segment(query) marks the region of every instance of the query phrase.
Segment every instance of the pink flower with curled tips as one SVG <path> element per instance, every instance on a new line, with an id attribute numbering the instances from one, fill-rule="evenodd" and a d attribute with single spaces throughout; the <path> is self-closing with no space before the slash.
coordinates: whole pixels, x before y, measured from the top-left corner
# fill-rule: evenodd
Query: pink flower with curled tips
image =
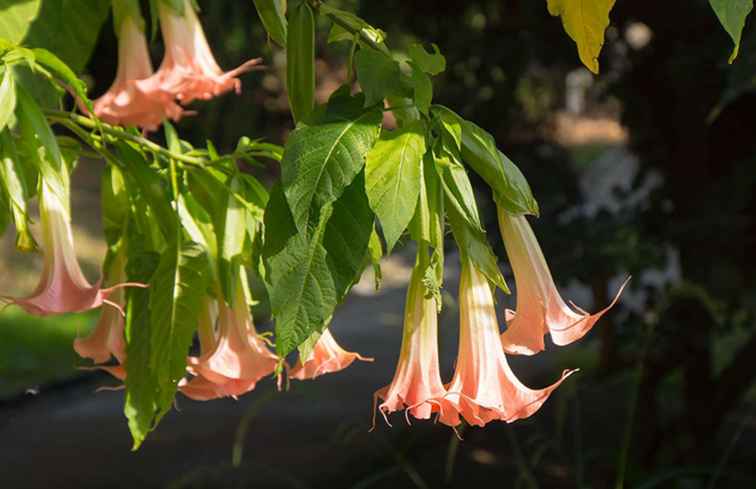
<path id="1" fill-rule="evenodd" d="M 507 329 L 501 336 L 502 345 L 506 353 L 531 355 L 544 350 L 544 335 L 549 334 L 556 345 L 566 345 L 582 338 L 609 309 L 614 306 L 629 279 L 621 286 L 614 299 L 607 307 L 594 314 L 590 314 L 579 308 L 571 309 L 560 296 L 538 242 L 525 216 L 511 214 L 499 207 L 498 212 L 499 226 L 508 256 L 515 276 L 517 300 L 516 311 L 506 310 Z"/>
<path id="2" fill-rule="evenodd" d="M 374 393 L 374 404 L 379 399 L 383 400 L 378 408 L 385 419 L 387 414 L 404 409 L 407 422 L 410 414 L 417 419 L 429 419 L 434 411 L 444 417 L 446 400 L 446 390 L 441 380 L 439 369 L 437 331 L 437 300 L 429 294 L 422 280 L 424 275 L 417 265 L 412 274 L 407 294 L 402 343 L 394 378 L 391 383 Z"/>
<path id="3" fill-rule="evenodd" d="M 222 397 L 236 397 L 253 390 L 260 379 L 273 373 L 279 363 L 279 359 L 268 347 L 266 342 L 255 330 L 242 287 L 238 285 L 231 308 L 222 301 L 217 306 L 217 315 L 208 304 L 200 320 L 199 331 L 201 350 L 200 357 L 189 357 L 188 370 L 194 377 L 189 380 L 182 381 L 179 386 L 183 394 L 195 400 L 207 400 Z M 213 327 L 217 316 L 217 330 Z"/>
<path id="4" fill-rule="evenodd" d="M 165 118 L 179 121 L 185 113 L 184 109 L 176 103 L 173 93 L 163 89 L 150 78 L 154 73 L 149 56 L 147 42 L 141 25 L 143 21 L 127 15 L 120 23 L 118 34 L 118 66 L 115 80 L 107 92 L 93 102 L 94 112 L 97 117 L 110 124 L 139 127 L 148 131 L 155 131 Z M 79 102 L 81 109 L 86 112 L 86 108 Z"/>
<path id="5" fill-rule="evenodd" d="M 81 357 L 91 359 L 97 364 L 102 364 L 109 361 L 113 356 L 122 366 L 126 361 L 126 347 L 124 335 L 124 317 L 120 310 L 114 307 L 107 307 L 102 309 L 100 317 L 94 330 L 87 337 L 74 339 L 74 349 Z M 125 266 L 126 262 L 125 247 L 122 246 L 111 262 L 106 274 L 106 279 L 108 283 L 115 285 L 126 280 Z M 110 296 L 110 300 L 121 309 L 125 304 L 125 295 L 123 289 L 118 289 Z"/>
<path id="6" fill-rule="evenodd" d="M 330 333 L 329 329 L 325 329 L 316 343 L 313 350 L 306 361 L 302 362 L 301 357 L 290 372 L 288 378 L 300 380 L 313 379 L 324 374 L 337 372 L 346 368 L 356 360 L 372 362 L 374 359 L 363 357 L 357 353 L 344 350 L 336 341 Z"/>
<path id="7" fill-rule="evenodd" d="M 260 67 L 261 58 L 253 59 L 230 71 L 224 73 L 215 60 L 191 1 L 184 0 L 184 11 L 182 15 L 164 2 L 159 2 L 159 17 L 165 45 L 165 56 L 157 72 L 150 80 L 167 92 L 171 92 L 181 103 L 186 104 L 196 99 L 210 99 L 234 89 L 238 94 L 241 89 L 241 82 L 237 77 L 244 73 Z"/>
<path id="8" fill-rule="evenodd" d="M 565 371 L 557 382 L 543 389 L 534 390 L 527 387 L 520 382 L 510 368 L 501 345 L 492 291 L 486 278 L 466 258 L 462 267 L 459 287 L 460 327 L 459 347 L 455 373 L 451 382 L 446 385 L 446 400 L 450 402 L 454 409 L 446 408 L 440 417 L 440 422 L 456 427 L 461 421 L 460 416 L 472 425 L 483 426 L 491 421 L 498 420 L 509 422 L 528 417 L 536 412 L 564 379 L 575 371 Z"/>
<path id="9" fill-rule="evenodd" d="M 91 285 L 83 275 L 75 254 L 73 235 L 70 223 L 70 214 L 67 202 L 43 180 L 40 187 L 40 213 L 42 233 L 42 251 L 44 258 L 44 263 L 40 281 L 34 292 L 27 298 L 5 298 L 9 303 L 17 305 L 29 313 L 42 316 L 75 312 L 81 312 L 99 307 L 105 302 L 122 313 L 118 304 L 107 299 L 117 289 L 127 286 L 146 287 L 142 284 L 124 283 L 101 290 L 99 283 Z"/>

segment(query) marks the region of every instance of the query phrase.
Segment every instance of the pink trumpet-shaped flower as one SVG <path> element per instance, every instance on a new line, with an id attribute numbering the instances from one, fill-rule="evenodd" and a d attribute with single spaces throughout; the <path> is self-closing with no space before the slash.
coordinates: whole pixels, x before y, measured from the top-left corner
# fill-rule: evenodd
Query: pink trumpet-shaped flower
<path id="1" fill-rule="evenodd" d="M 74 312 L 81 312 L 99 307 L 105 302 L 117 307 L 114 303 L 108 301 L 108 296 L 119 288 L 126 286 L 145 286 L 141 284 L 121 284 L 102 290 L 98 284 L 92 286 L 83 275 L 75 254 L 68 204 L 43 181 L 40 190 L 40 210 L 42 234 L 42 251 L 45 258 L 40 282 L 31 296 L 22 299 L 8 298 L 9 302 L 19 306 L 29 313 L 41 316 Z"/>
<path id="2" fill-rule="evenodd" d="M 137 126 L 149 131 L 155 131 L 166 117 L 178 121 L 184 114 L 182 107 L 175 102 L 173 93 L 163 89 L 149 78 L 154 74 L 148 51 L 145 35 L 139 24 L 141 19 L 135 19 L 131 16 L 126 16 L 119 27 L 118 64 L 116 77 L 109 90 L 94 102 L 94 114 L 107 123 L 129 126 Z"/>
<path id="3" fill-rule="evenodd" d="M 358 353 L 345 351 L 335 340 L 328 329 L 325 329 L 316 343 L 308 359 L 303 364 L 300 358 L 295 366 L 289 373 L 289 378 L 300 380 L 313 379 L 321 375 L 329 373 L 337 372 L 346 368 L 356 360 L 372 362 L 374 359 L 363 357 Z"/>
<path id="4" fill-rule="evenodd" d="M 499 328 L 491 289 L 487 279 L 467 260 L 463 265 L 459 288 L 460 328 L 459 348 L 455 373 L 452 380 L 446 387 L 448 393 L 445 398 L 455 407 L 444 411 L 440 417 L 440 422 L 453 426 L 460 424 L 460 414 L 470 425 L 483 426 L 494 419 L 509 422 L 528 417 L 536 412 L 551 394 L 572 371 L 565 371 L 558 381 L 546 388 L 535 390 L 528 388 L 519 381 L 509 366 L 499 338 Z"/>
<path id="5" fill-rule="evenodd" d="M 433 412 L 442 412 L 444 408 L 446 391 L 440 378 L 438 356 L 437 327 L 437 305 L 434 297 L 428 296 L 428 292 L 422 281 L 423 274 L 419 267 L 414 268 L 407 293 L 402 344 L 394 377 L 391 384 L 378 390 L 374 395 L 374 403 L 379 398 L 383 400 L 379 408 L 384 417 L 389 413 L 404 409 L 409 420 L 407 413 L 419 419 L 428 419 Z"/>
<path id="6" fill-rule="evenodd" d="M 594 325 L 617 301 L 628 280 L 621 286 L 614 299 L 607 307 L 596 313 L 590 314 L 576 307 L 577 311 L 570 308 L 560 296 L 537 240 L 524 215 L 514 216 L 499 207 L 498 216 L 500 229 L 507 253 L 515 276 L 517 300 L 516 311 L 506 310 L 507 329 L 501 336 L 502 345 L 506 353 L 531 355 L 544 350 L 544 336 L 549 333 L 554 343 L 561 346 L 569 344 L 583 337 Z"/>
<path id="7" fill-rule="evenodd" d="M 227 396 L 236 397 L 252 390 L 260 379 L 274 372 L 280 359 L 270 351 L 264 339 L 259 336 L 255 330 L 242 288 L 238 286 L 233 303 L 231 308 L 222 302 L 218 305 L 217 332 L 213 330 L 212 312 L 204 311 L 205 318 L 200 321 L 200 340 L 202 352 L 200 357 L 190 357 L 188 370 L 195 377 L 190 380 L 182 382 L 180 386 L 182 393 L 195 400 L 206 400 Z"/>
<path id="8" fill-rule="evenodd" d="M 113 292 L 109 299 L 119 308 L 113 307 L 102 308 L 98 323 L 90 335 L 84 338 L 78 338 L 74 340 L 74 349 L 82 358 L 90 358 L 96 363 L 101 364 L 110 360 L 112 355 L 122 366 L 125 362 L 126 356 L 126 346 L 124 336 L 124 317 L 120 310 L 125 304 L 125 295 L 123 289 L 118 289 Z M 113 260 L 107 273 L 106 280 L 113 285 L 126 281 L 125 266 L 126 262 L 125 247 L 121 247 Z"/>
<path id="9" fill-rule="evenodd" d="M 236 77 L 255 68 L 262 62 L 260 58 L 250 60 L 233 70 L 224 73 L 216 61 L 208 44 L 203 30 L 190 0 L 184 0 L 184 12 L 183 17 L 164 2 L 160 2 L 159 15 L 166 51 L 161 65 L 153 79 L 161 88 L 174 94 L 177 99 L 185 104 L 197 99 L 210 99 L 233 89 L 239 94 L 242 82 Z"/>

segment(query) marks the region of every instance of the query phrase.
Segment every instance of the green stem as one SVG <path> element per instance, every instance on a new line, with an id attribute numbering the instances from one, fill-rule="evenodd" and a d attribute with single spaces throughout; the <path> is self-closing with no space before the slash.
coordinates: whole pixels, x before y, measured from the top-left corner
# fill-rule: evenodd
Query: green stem
<path id="1" fill-rule="evenodd" d="M 69 123 L 72 122 L 82 127 L 92 130 L 98 129 L 104 133 L 139 145 L 154 153 L 158 154 L 168 159 L 172 159 L 190 165 L 200 167 L 205 167 L 208 162 L 204 159 L 175 153 L 146 138 L 132 134 L 120 128 L 96 121 L 94 119 L 69 112 L 56 110 L 45 110 L 45 115 L 53 122 L 57 122 L 65 125 L 70 128 Z"/>

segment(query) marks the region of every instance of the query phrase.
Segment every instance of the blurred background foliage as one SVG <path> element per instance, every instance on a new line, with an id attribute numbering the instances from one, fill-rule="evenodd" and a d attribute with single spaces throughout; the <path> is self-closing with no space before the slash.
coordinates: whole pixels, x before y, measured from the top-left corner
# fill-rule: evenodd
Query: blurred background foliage
<path id="1" fill-rule="evenodd" d="M 532 223 L 557 280 L 581 306 L 597 309 L 609 303 L 622 279 L 629 274 L 634 277 L 622 303 L 603 319 L 585 342 L 562 353 L 560 363 L 583 367 L 580 382 L 569 385 L 553 401 L 558 408 L 519 424 L 469 431 L 459 444 L 438 428 L 423 427 L 397 433 L 393 441 L 402 449 L 388 460 L 356 454 L 348 470 L 313 483 L 319 487 L 453 487 L 448 465 L 465 449 L 468 456 L 457 458 L 468 483 L 489 483 L 499 460 L 517 475 L 513 487 L 611 487 L 625 469 L 626 487 L 755 487 L 756 477 L 752 463 L 755 452 L 756 304 L 756 138 L 756 27 L 747 25 L 740 57 L 732 67 L 726 63 L 731 44 L 705 0 L 619 1 L 613 10 L 597 78 L 582 68 L 559 20 L 549 16 L 543 0 L 470 0 L 462 2 L 387 0 L 380 2 L 347 0 L 328 2 L 355 12 L 389 34 L 388 45 L 399 52 L 412 42 L 435 42 L 447 58 L 448 68 L 435 82 L 436 102 L 449 106 L 494 134 L 500 146 L 523 170 L 540 202 L 543 216 Z M 206 137 L 228 151 L 243 134 L 282 143 L 292 128 L 283 81 L 285 57 L 266 38 L 251 1 L 200 2 L 204 27 L 222 67 L 231 68 L 249 57 L 262 56 L 269 70 L 246 76 L 241 96 L 227 96 L 197 106 L 198 114 L 179 124 L 182 137 L 200 146 Z M 325 24 L 319 35 L 318 97 L 323 100 L 346 79 L 346 45 L 327 45 Z M 116 40 L 108 26 L 85 72 L 94 96 L 107 90 L 116 68 Z M 498 243 L 494 210 L 481 182 L 476 182 L 492 241 Z M 28 327 L 17 316 L 3 318 L 1 346 L 16 340 L 9 331 Z M 212 487 L 220 476 L 188 474 L 179 487 Z M 268 182 L 277 177 L 278 168 L 253 169 Z M 159 37 L 152 47 L 156 65 L 162 53 Z M 467 463 L 487 468 L 475 473 L 465 469 Z"/>

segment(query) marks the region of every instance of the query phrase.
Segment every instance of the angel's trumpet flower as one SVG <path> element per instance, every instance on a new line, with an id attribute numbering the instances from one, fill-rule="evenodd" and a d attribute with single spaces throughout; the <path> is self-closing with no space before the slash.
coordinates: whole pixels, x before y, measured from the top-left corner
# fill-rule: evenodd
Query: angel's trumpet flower
<path id="1" fill-rule="evenodd" d="M 344 350 L 336 341 L 331 334 L 329 329 L 325 329 L 317 341 L 308 359 L 303 362 L 301 357 L 289 374 L 289 378 L 300 380 L 313 379 L 324 374 L 337 372 L 346 368 L 356 360 L 367 361 L 373 361 L 373 359 L 364 357 L 357 353 Z"/>
<path id="2" fill-rule="evenodd" d="M 147 42 L 142 28 L 143 20 L 129 15 L 122 19 L 118 28 L 118 66 L 115 80 L 107 92 L 94 101 L 94 114 L 107 123 L 128 126 L 136 126 L 149 131 L 155 131 L 165 118 L 169 118 L 178 121 L 184 114 L 182 107 L 176 103 L 171 92 L 163 89 L 150 78 L 154 73 L 149 56 Z"/>
<path id="3" fill-rule="evenodd" d="M 100 364 L 107 362 L 113 357 L 122 365 L 126 362 L 126 348 L 124 336 L 124 317 L 120 310 L 114 307 L 107 307 L 102 309 L 98 324 L 88 337 L 74 339 L 74 349 L 81 357 L 92 359 L 95 363 Z M 123 245 L 111 262 L 105 278 L 106 282 L 112 285 L 116 285 L 126 280 L 125 266 L 126 262 L 125 248 Z M 109 299 L 121 309 L 125 304 L 125 294 L 123 288 L 114 291 Z"/>
<path id="4" fill-rule="evenodd" d="M 498 212 L 499 226 L 508 256 L 515 276 L 517 300 L 516 311 L 506 310 L 507 329 L 501 336 L 502 344 L 506 353 L 531 355 L 544 350 L 544 335 L 549 334 L 556 345 L 567 345 L 583 337 L 594 325 L 617 301 L 627 282 L 621 286 L 614 299 L 607 307 L 594 314 L 590 314 L 575 306 L 576 311 L 569 307 L 560 296 L 538 242 L 525 216 L 511 214 L 499 207 Z"/>
<path id="5" fill-rule="evenodd" d="M 434 411 L 444 415 L 445 396 L 446 392 L 440 377 L 438 354 L 437 327 L 437 300 L 429 294 L 423 282 L 423 272 L 417 265 L 413 271 L 407 293 L 402 344 L 394 377 L 391 384 L 378 390 L 374 395 L 374 403 L 379 399 L 383 400 L 379 408 L 384 417 L 388 414 L 405 408 L 408 421 L 408 413 L 419 419 L 428 419 Z"/>
<path id="6" fill-rule="evenodd" d="M 196 377 L 180 384 L 181 391 L 188 397 L 198 400 L 207 400 L 225 396 L 236 397 L 253 390 L 259 380 L 275 371 L 280 359 L 269 349 L 266 342 L 255 330 L 242 287 L 238 285 L 231 308 L 220 300 L 217 316 L 217 332 L 213 327 L 213 314 L 209 309 L 203 312 L 203 317 L 200 321 L 200 340 L 202 352 L 201 357 L 190 357 L 188 371 Z"/>
<path id="7" fill-rule="evenodd" d="M 31 296 L 22 299 L 6 298 L 10 303 L 20 306 L 28 313 L 41 316 L 85 311 L 96 308 L 106 303 L 120 310 L 118 305 L 107 299 L 116 290 L 125 286 L 145 286 L 141 284 L 122 283 L 102 290 L 99 283 L 91 285 L 83 275 L 75 254 L 68 203 L 55 191 L 47 183 L 43 181 L 40 187 L 40 213 L 42 233 L 42 251 L 45 258 L 40 282 Z"/>
<path id="8" fill-rule="evenodd" d="M 241 81 L 236 77 L 257 67 L 263 61 L 259 58 L 250 60 L 232 70 L 224 73 L 216 61 L 206 39 L 204 32 L 190 0 L 184 0 L 183 16 L 164 2 L 159 2 L 159 17 L 165 45 L 165 55 L 160 67 L 153 78 L 161 88 L 174 94 L 177 99 L 185 104 L 197 99 L 210 99 L 231 90 L 241 91 Z"/>
<path id="9" fill-rule="evenodd" d="M 527 387 L 520 382 L 510 368 L 500 342 L 498 323 L 491 289 L 487 279 L 467 259 L 463 264 L 459 287 L 460 327 L 459 347 L 455 373 L 452 380 L 446 387 L 448 393 L 446 397 L 455 409 L 445 409 L 440 418 L 441 422 L 454 426 L 460 423 L 460 414 L 470 425 L 483 426 L 494 419 L 509 422 L 528 417 L 536 412 L 551 394 L 572 371 L 565 371 L 557 382 L 543 389 L 534 390 Z"/>

